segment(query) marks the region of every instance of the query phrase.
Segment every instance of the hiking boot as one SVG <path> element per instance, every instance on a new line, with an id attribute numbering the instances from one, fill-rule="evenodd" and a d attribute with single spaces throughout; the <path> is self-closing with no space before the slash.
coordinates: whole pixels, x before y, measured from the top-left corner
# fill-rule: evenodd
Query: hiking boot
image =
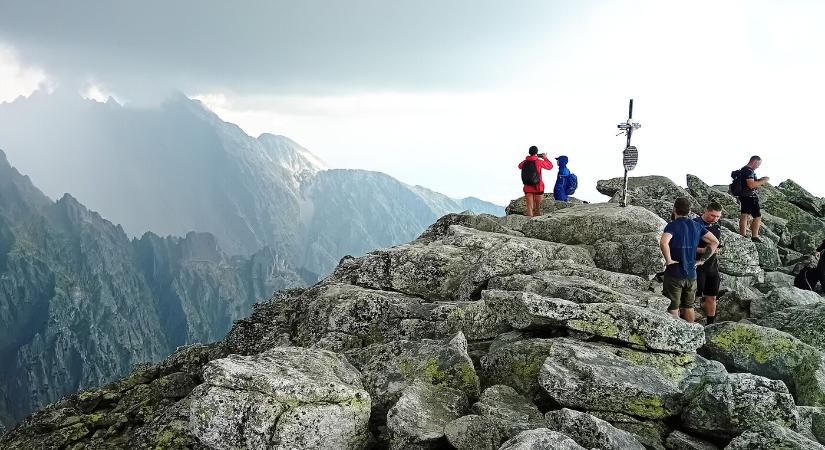
<path id="1" fill-rule="evenodd" d="M 753 242 L 758 243 L 762 243 L 763 241 L 758 237 L 756 236 L 751 238 Z"/>

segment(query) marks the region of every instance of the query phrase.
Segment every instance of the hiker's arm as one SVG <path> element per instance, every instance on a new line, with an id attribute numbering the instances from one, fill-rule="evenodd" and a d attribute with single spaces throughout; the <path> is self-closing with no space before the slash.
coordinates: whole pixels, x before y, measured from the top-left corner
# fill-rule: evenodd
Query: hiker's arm
<path id="1" fill-rule="evenodd" d="M 719 240 L 710 232 L 706 232 L 702 237 L 703 241 L 708 244 L 702 256 L 701 260 L 706 260 L 712 256 L 716 251 L 719 245 Z"/>
<path id="2" fill-rule="evenodd" d="M 753 189 L 761 186 L 769 182 L 769 177 L 763 177 L 755 181 L 753 178 L 748 178 L 746 181 L 748 188 Z"/>
<path id="3" fill-rule="evenodd" d="M 664 256 L 666 264 L 667 265 L 678 263 L 678 261 L 673 261 L 670 254 L 669 243 L 673 236 L 670 233 L 664 232 L 660 239 L 660 248 L 663 256 Z"/>
<path id="4" fill-rule="evenodd" d="M 545 158 L 543 161 L 543 168 L 549 170 L 553 168 L 553 164 L 552 163 L 549 159 Z"/>
<path id="5" fill-rule="evenodd" d="M 523 161 L 518 164 L 518 169 L 522 169 L 523 165 L 524 165 L 525 161 Z"/>

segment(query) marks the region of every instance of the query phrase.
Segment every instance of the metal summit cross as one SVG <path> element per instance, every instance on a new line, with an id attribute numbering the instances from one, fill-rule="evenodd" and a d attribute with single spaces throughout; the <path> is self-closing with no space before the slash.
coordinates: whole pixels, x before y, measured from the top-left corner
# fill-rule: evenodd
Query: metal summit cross
<path id="1" fill-rule="evenodd" d="M 619 124 L 618 127 L 622 131 L 616 136 L 623 134 L 627 136 L 626 146 L 623 152 L 624 180 L 623 185 L 622 198 L 620 205 L 623 207 L 627 206 L 628 172 L 632 170 L 636 167 L 638 160 L 638 152 L 636 147 L 631 145 L 631 138 L 633 130 L 641 128 L 641 124 L 636 122 L 632 122 L 633 104 L 633 99 L 629 100 L 629 112 L 627 121 Z"/>

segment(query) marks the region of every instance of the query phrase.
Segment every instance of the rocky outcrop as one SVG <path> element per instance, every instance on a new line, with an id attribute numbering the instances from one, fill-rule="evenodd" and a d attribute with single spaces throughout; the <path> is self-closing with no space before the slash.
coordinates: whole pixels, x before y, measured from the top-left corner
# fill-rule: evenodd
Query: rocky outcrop
<path id="1" fill-rule="evenodd" d="M 616 428 L 605 421 L 585 413 L 564 408 L 560 410 L 548 412 L 546 416 L 548 428 L 572 437 L 580 445 L 586 448 L 598 448 L 608 450 L 644 450 L 644 446 L 630 433 Z"/>
<path id="2" fill-rule="evenodd" d="M 523 432 L 503 444 L 499 450 L 532 450 L 536 449 L 557 450 L 586 450 L 572 439 L 560 433 L 544 428 L 539 428 L 532 430 Z"/>
<path id="3" fill-rule="evenodd" d="M 747 372 L 783 381 L 794 395 L 798 405 L 825 406 L 825 357 L 816 349 L 783 332 L 773 329 L 751 324 L 727 322 L 708 326 L 705 331 L 707 336 L 706 342 L 701 351 L 707 357 L 723 363 L 730 372 Z"/>
<path id="4" fill-rule="evenodd" d="M 655 243 L 663 222 L 653 213 L 640 208 L 590 204 L 569 206 L 537 218 L 504 219 L 472 214 L 446 215 L 412 243 L 343 260 L 334 274 L 308 289 L 284 291 L 257 306 L 249 318 L 238 321 L 224 340 L 208 348 L 190 351 L 199 358 L 188 367 L 148 366 L 137 374 L 141 381 L 84 392 L 45 409 L 0 438 L 0 446 L 16 449 L 56 441 L 63 447 L 102 448 L 107 441 L 138 448 L 217 448 L 209 433 L 225 433 L 240 449 L 279 426 L 263 418 L 280 414 L 267 389 L 245 383 L 235 390 L 216 385 L 213 368 L 243 360 L 253 368 L 237 379 L 260 380 L 275 377 L 282 356 L 256 371 L 253 362 L 285 348 L 306 355 L 323 354 L 321 373 L 346 373 L 347 386 L 363 391 L 370 401 L 367 419 L 357 416 L 371 448 L 454 448 L 458 449 L 581 448 L 717 449 L 728 445 L 759 449 L 776 442 L 809 445 L 825 426 L 821 405 L 821 359 L 815 319 L 799 320 L 798 337 L 764 326 L 769 322 L 787 329 L 805 307 L 817 316 L 820 302 L 796 303 L 784 265 L 773 270 L 750 240 L 727 234 L 727 252 L 718 317 L 734 318 L 743 322 L 722 322 L 705 328 L 668 315 L 653 270 L 662 270 L 660 261 L 645 267 L 603 264 L 610 246 L 623 259 L 639 250 L 622 245 L 623 239 Z M 210 423 L 192 415 L 207 408 L 221 414 L 223 426 L 190 428 L 190 424 Z M 787 251 L 789 228 L 778 222 L 767 239 Z M 315 384 L 311 378 L 295 376 L 293 382 Z M 342 402 L 307 402 L 311 408 Z M 779 202 L 786 194 L 770 191 Z M 278 447 L 275 439 L 260 448 Z M 222 404 L 209 403 L 213 397 L 225 400 Z"/>
<path id="5" fill-rule="evenodd" d="M 371 406 L 370 395 L 362 388 L 358 371 L 344 360 L 332 352 L 292 347 L 281 347 L 253 356 L 246 357 L 233 355 L 210 362 L 203 369 L 203 383 L 190 394 L 189 430 L 202 444 L 215 449 L 255 448 L 280 449 L 303 448 L 320 448 L 361 449 L 369 438 L 368 425 Z"/>
<path id="6" fill-rule="evenodd" d="M 800 450 L 820 450 L 825 449 L 825 446 L 820 445 L 789 429 L 773 423 L 768 423 L 747 431 L 731 441 L 725 450 L 775 449 Z"/>

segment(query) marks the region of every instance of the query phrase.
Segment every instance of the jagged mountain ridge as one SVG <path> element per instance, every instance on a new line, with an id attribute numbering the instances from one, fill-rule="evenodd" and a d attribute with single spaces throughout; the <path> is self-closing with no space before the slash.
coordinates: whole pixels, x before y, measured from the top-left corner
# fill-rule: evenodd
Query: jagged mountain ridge
<path id="1" fill-rule="evenodd" d="M 377 246 L 390 246 L 412 239 L 442 214 L 471 208 L 477 212 L 503 214 L 502 208 L 476 199 L 455 200 L 423 188 L 409 186 L 383 174 L 357 170 L 329 170 L 315 155 L 286 137 L 265 134 L 253 139 L 234 124 L 224 122 L 200 103 L 178 93 L 158 108 L 142 109 L 121 106 L 113 100 L 103 104 L 58 91 L 50 95 L 42 92 L 0 106 L 0 147 L 5 148 L 14 164 L 32 177 L 43 190 L 55 197 L 67 191 L 83 199 L 85 204 L 123 226 L 130 236 L 148 229 L 162 235 L 181 235 L 191 230 L 214 233 L 221 247 L 230 254 L 249 255 L 267 245 L 300 269 L 320 275 L 328 274 L 343 255 L 359 255 Z M 317 245 L 322 241 L 333 243 L 332 247 Z M 334 235 L 319 234 L 322 230 L 334 231 Z M 346 198 L 364 200 L 347 203 Z M 387 195 L 389 191 L 399 195 L 394 198 Z"/>
<path id="2" fill-rule="evenodd" d="M 276 252 L 266 247 L 248 258 L 225 256 L 211 234 L 191 232 L 184 237 L 160 237 L 147 231 L 140 239 L 130 239 L 120 226 L 112 224 L 67 194 L 54 203 L 8 163 L 0 150 L 0 361 L 0 423 L 11 424 L 38 408 L 76 390 L 106 383 L 126 373 L 137 363 L 160 361 L 181 345 L 222 339 L 234 320 L 246 315 L 257 300 L 268 297 L 276 290 L 300 286 L 305 283 Z"/>

